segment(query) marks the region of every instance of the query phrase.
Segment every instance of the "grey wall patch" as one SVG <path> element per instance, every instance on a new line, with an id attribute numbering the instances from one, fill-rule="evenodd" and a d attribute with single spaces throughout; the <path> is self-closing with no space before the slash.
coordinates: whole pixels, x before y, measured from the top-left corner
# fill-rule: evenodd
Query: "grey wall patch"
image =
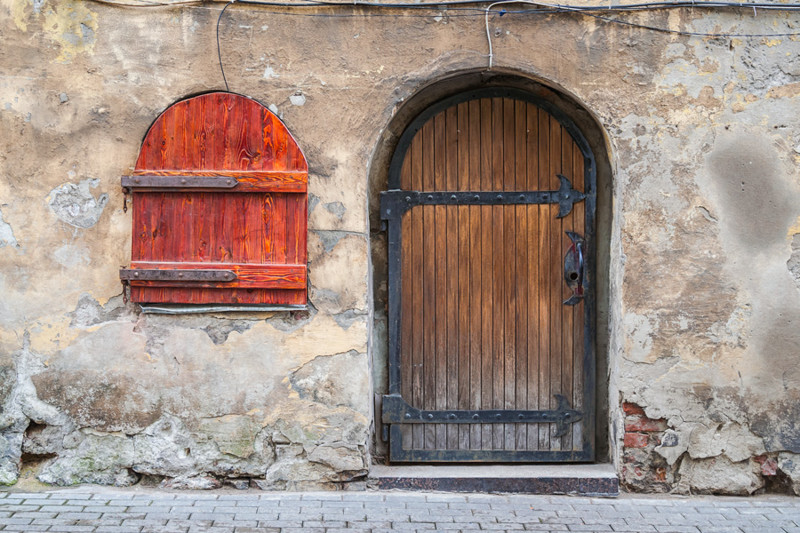
<path id="1" fill-rule="evenodd" d="M 0 248 L 5 246 L 20 247 L 14 235 L 11 227 L 8 223 L 4 221 L 2 211 L 0 211 Z"/>
<path id="2" fill-rule="evenodd" d="M 794 234 L 792 239 L 791 250 L 791 255 L 787 263 L 788 268 L 793 278 L 796 285 L 800 288 L 800 234 Z M 2 231 L 2 227 L 0 225 L 0 232 Z M 0 239 L 3 235 L 0 233 Z M 2 220 L 0 217 L 0 223 Z"/>
<path id="3" fill-rule="evenodd" d="M 108 194 L 102 194 L 96 198 L 92 195 L 90 188 L 95 188 L 99 183 L 99 179 L 85 179 L 78 184 L 66 183 L 52 190 L 48 197 L 49 206 L 59 219 L 73 226 L 86 229 L 96 225 L 108 201 Z"/>

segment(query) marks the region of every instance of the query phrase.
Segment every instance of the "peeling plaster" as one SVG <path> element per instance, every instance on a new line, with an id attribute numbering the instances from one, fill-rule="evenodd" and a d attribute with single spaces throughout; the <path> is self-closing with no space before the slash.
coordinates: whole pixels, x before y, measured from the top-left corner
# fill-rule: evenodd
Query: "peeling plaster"
<path id="1" fill-rule="evenodd" d="M 17 28 L 25 32 L 28 31 L 28 25 L 40 21 L 43 34 L 50 40 L 59 46 L 59 54 L 55 60 L 60 63 L 70 63 L 80 54 L 89 54 L 93 52 L 98 28 L 97 13 L 89 9 L 85 3 L 75 0 L 35 0 L 28 2 L 18 0 L 12 4 L 12 11 Z M 32 12 L 27 12 L 30 5 Z"/>
<path id="2" fill-rule="evenodd" d="M 7 246 L 19 248 L 19 245 L 14 235 L 12 228 L 8 222 L 4 221 L 2 212 L 0 209 L 0 248 Z"/>
<path id="3" fill-rule="evenodd" d="M 73 226 L 84 229 L 90 228 L 98 222 L 109 199 L 108 193 L 103 193 L 96 199 L 89 189 L 95 188 L 100 184 L 98 179 L 85 179 L 78 184 L 66 183 L 52 190 L 48 196 L 47 201 L 54 214 L 61 220 Z"/>

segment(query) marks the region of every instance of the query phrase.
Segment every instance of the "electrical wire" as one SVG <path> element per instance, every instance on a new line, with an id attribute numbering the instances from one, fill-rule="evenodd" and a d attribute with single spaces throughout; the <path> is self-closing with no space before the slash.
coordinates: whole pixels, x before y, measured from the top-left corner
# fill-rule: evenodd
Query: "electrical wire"
<path id="1" fill-rule="evenodd" d="M 720 8 L 737 9 L 752 9 L 786 11 L 800 10 L 800 3 L 778 3 L 754 2 L 750 3 L 706 1 L 678 0 L 675 1 L 652 2 L 633 4 L 611 4 L 604 6 L 597 5 L 593 6 L 539 2 L 525 2 L 548 9 L 560 11 L 599 12 L 622 12 L 648 10 L 689 8 L 698 9 L 716 9 Z M 319 0 L 305 0 L 296 2 L 272 0 L 237 0 L 237 3 L 273 7 L 297 8 L 302 7 L 363 7 L 417 9 L 438 9 L 443 7 L 471 5 L 479 6 L 496 3 L 491 0 L 446 0 L 427 2 L 394 2 L 390 3 L 356 0 L 352 2 Z M 184 0 L 168 1 L 140 0 L 136 3 L 107 0 L 91 0 L 97 3 L 128 7 L 162 7 L 222 3 L 220 0 Z M 478 8 L 483 12 L 485 8 Z"/>
<path id="2" fill-rule="evenodd" d="M 219 35 L 220 23 L 221 19 L 228 7 L 229 7 L 238 0 L 230 0 L 222 9 L 219 14 L 217 21 L 216 28 L 216 40 L 218 56 L 219 64 L 222 76 L 225 86 L 226 92 L 229 92 L 229 88 L 227 80 L 225 75 L 224 68 L 221 55 L 221 48 Z"/>
<path id="3" fill-rule="evenodd" d="M 275 0 L 229 0 L 220 11 L 216 26 L 216 40 L 219 66 L 227 92 L 229 88 L 223 65 L 219 33 L 221 20 L 226 10 L 234 3 L 286 9 L 307 8 L 363 8 L 429 10 L 441 11 L 445 7 L 448 17 L 466 17 L 483 16 L 488 47 L 488 67 L 492 69 L 494 56 L 489 19 L 492 9 L 498 5 L 519 4 L 534 5 L 536 9 L 502 10 L 498 15 L 513 14 L 537 14 L 576 13 L 609 23 L 622 25 L 656 32 L 703 38 L 745 38 L 790 37 L 800 36 L 800 32 L 768 33 L 716 33 L 694 32 L 648 25 L 605 16 L 597 13 L 618 13 L 655 10 L 691 8 L 696 9 L 752 9 L 756 17 L 757 9 L 787 11 L 800 11 L 800 3 L 783 3 L 779 4 L 759 2 L 750 3 L 684 0 L 640 3 L 623 5 L 611 4 L 604 6 L 593 6 L 549 3 L 536 0 L 445 0 L 415 3 L 401 2 L 388 3 L 359 0 L 351 2 L 319 0 L 305 0 L 294 2 Z M 161 2 L 152 0 L 139 0 L 140 3 L 121 2 L 114 0 L 92 0 L 98 3 L 123 7 L 149 7 L 194 6 L 209 2 L 202 0 L 181 0 Z M 428 15 L 359 13 L 341 14 L 317 13 L 297 13 L 285 12 L 279 14 L 300 16 L 338 18 L 387 16 L 394 17 L 428 17 Z M 469 13 L 449 13 L 454 10 L 465 11 Z"/>

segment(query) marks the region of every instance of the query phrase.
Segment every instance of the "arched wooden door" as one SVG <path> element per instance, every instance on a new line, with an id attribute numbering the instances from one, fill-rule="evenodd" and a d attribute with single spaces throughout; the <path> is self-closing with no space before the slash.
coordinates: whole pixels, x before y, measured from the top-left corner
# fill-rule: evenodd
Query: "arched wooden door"
<path id="1" fill-rule="evenodd" d="M 399 462 L 515 462 L 592 461 L 594 456 L 594 356 L 593 352 L 595 167 L 592 155 L 579 130 L 553 106 L 515 89 L 478 90 L 442 101 L 419 116 L 403 134 L 391 165 L 389 189 L 381 197 L 381 216 L 389 225 L 389 278 L 390 394 L 383 397 L 382 422 L 390 443 L 390 459 Z"/>

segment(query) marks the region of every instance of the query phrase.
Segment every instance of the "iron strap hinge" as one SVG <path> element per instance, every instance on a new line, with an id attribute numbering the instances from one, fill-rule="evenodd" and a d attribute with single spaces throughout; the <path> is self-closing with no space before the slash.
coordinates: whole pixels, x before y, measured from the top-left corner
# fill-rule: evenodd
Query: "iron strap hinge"
<path id="1" fill-rule="evenodd" d="M 237 277 L 236 273 L 230 270 L 209 270 L 187 269 L 120 269 L 120 279 L 124 281 L 176 281 L 199 282 L 227 282 L 234 281 Z"/>
<path id="2" fill-rule="evenodd" d="M 558 190 L 544 191 L 442 191 L 432 192 L 401 190 L 397 189 L 381 192 L 381 220 L 400 219 L 403 214 L 414 206 L 423 205 L 507 205 L 530 204 L 559 204 L 559 210 L 557 218 L 563 218 L 571 212 L 574 204 L 585 199 L 587 194 L 574 189 L 569 179 L 559 173 L 560 186 Z"/>
<path id="3" fill-rule="evenodd" d="M 121 176 L 121 183 L 122 187 L 128 189 L 195 189 L 199 188 L 206 189 L 231 189 L 236 187 L 239 183 L 235 177 L 229 176 L 190 176 L 135 175 L 131 176 Z"/>
<path id="4" fill-rule="evenodd" d="M 571 408 L 567 399 L 559 394 L 554 395 L 558 403 L 557 409 L 553 410 L 422 410 L 412 407 L 398 394 L 383 395 L 382 422 L 386 424 L 454 423 L 464 424 L 481 423 L 554 423 L 558 427 L 555 436 L 559 437 L 565 435 L 569 430 L 570 425 L 581 420 L 583 416 L 582 412 Z"/>

